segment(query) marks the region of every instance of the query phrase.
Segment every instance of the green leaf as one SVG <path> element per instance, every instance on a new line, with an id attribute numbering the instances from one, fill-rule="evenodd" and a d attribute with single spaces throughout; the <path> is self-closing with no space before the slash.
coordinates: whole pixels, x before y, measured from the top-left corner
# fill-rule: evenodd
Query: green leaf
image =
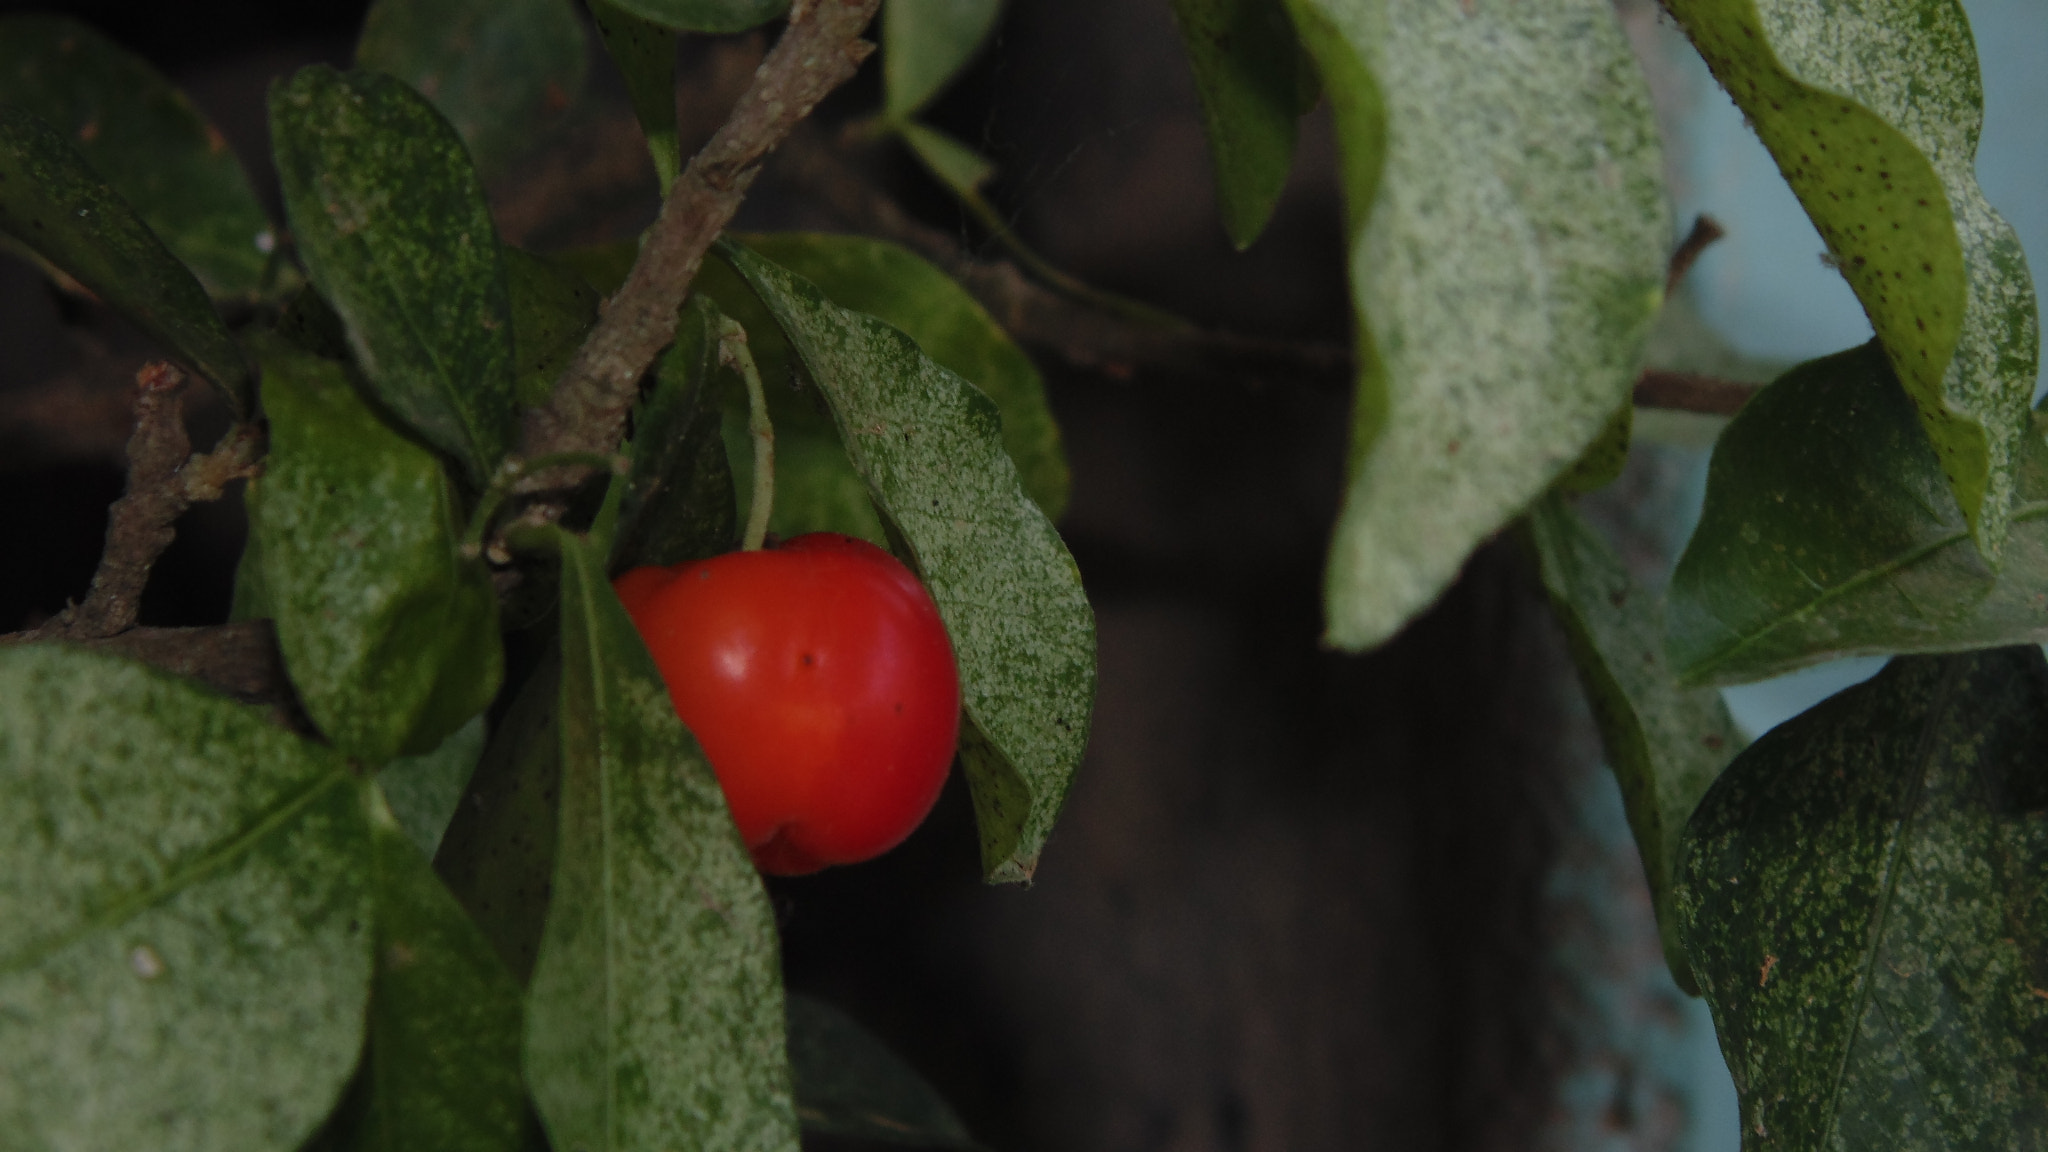
<path id="1" fill-rule="evenodd" d="M 900 246 L 870 238 L 836 233 L 745 233 L 741 239 L 750 249 L 811 282 L 838 306 L 873 316 L 908 334 L 933 361 L 971 383 L 996 404 L 1002 419 L 1003 447 L 1015 464 L 1027 494 L 1055 521 L 1064 510 L 1069 492 L 1069 474 L 1057 427 L 1045 399 L 1043 383 L 1032 362 L 972 296 L 932 264 Z"/>
<path id="2" fill-rule="evenodd" d="M 949 1104 L 917 1072 L 857 1022 L 825 1002 L 798 993 L 788 996 L 788 1050 L 795 1087 L 797 1113 L 805 1130 L 827 1136 L 908 1146 L 966 1149 L 980 1149 Z"/>
<path id="3" fill-rule="evenodd" d="M 919 111 L 962 70 L 992 31 L 1002 8 L 1000 0 L 887 0 L 882 9 L 882 57 L 886 118 L 904 122 Z"/>
<path id="4" fill-rule="evenodd" d="M 789 0 L 611 0 L 619 9 L 665 28 L 683 32 L 734 33 L 760 26 L 785 14 L 789 7 Z"/>
<path id="5" fill-rule="evenodd" d="M 558 827 L 561 741 L 556 725 L 560 699 L 560 662 L 551 651 L 527 678 L 495 727 L 470 781 L 468 792 L 451 820 L 436 855 L 434 866 L 521 986 L 530 978 L 541 937 L 554 867 L 554 849 Z"/>
<path id="6" fill-rule="evenodd" d="M 355 67 L 395 76 L 426 97 L 459 134 L 477 168 L 487 177 L 497 177 L 532 147 L 547 124 L 558 119 L 581 92 L 587 67 L 584 26 L 567 0 L 375 0 L 366 15 L 355 58 Z"/>
<path id="7" fill-rule="evenodd" d="M 606 47 L 626 84 L 628 95 L 648 145 L 661 194 L 665 197 L 682 168 L 677 131 L 675 73 L 677 42 L 675 34 L 666 27 L 636 15 L 608 0 L 586 0 Z"/>
<path id="8" fill-rule="evenodd" d="M 149 64 L 78 21 L 55 15 L 25 14 L 0 17 L 0 105 L 11 105 L 54 128 L 215 297 L 253 297 L 260 291 L 276 240 L 271 224 L 227 142 L 188 99 Z"/>
<path id="9" fill-rule="evenodd" d="M 798 1139 L 784 1046 L 784 1022 L 774 915 L 708 763 L 676 715 L 658 672 L 611 588 L 600 550 L 562 534 L 561 819 L 551 905 L 528 1000 L 525 1071 L 554 1147 L 604 1152 L 673 1147 L 722 1152 L 796 1152 Z"/>
<path id="10" fill-rule="evenodd" d="M 1957 656 L 1897 658 L 1883 672 L 1766 734 L 1728 768 L 1688 825 L 1677 900 L 1692 961 L 1740 1094 L 1745 1149 L 2010 1149 L 2039 1147 L 2048 1120 L 2048 912 L 2040 897 L 2048 865 L 2048 670 L 2038 649 L 2029 647 Z"/>
<path id="11" fill-rule="evenodd" d="M 925 125 L 906 121 L 896 127 L 902 138 L 932 174 L 963 198 L 973 195 L 995 174 L 995 165 L 971 147 L 949 135 Z"/>
<path id="12" fill-rule="evenodd" d="M 1200 96 L 1226 232 L 1239 250 L 1248 247 L 1264 228 L 1285 185 L 1291 165 L 1299 117 L 1313 105 L 1317 92 L 1313 69 L 1298 40 L 1282 0 L 1173 0 L 1173 8 Z"/>
<path id="13" fill-rule="evenodd" d="M 734 481 L 721 431 L 721 413 L 711 394 L 713 377 L 718 368 L 718 340 L 714 310 L 701 295 L 691 297 L 682 310 L 675 340 L 659 364 L 655 387 L 634 413 L 630 471 L 614 481 L 609 501 L 619 505 L 609 570 L 616 572 L 647 565 L 669 566 L 733 550 L 739 537 Z"/>
<path id="14" fill-rule="evenodd" d="M 459 461 L 470 484 L 480 489 L 512 442 L 516 426 L 511 310 L 500 248 L 481 186 L 454 131 L 428 103 L 399 80 L 373 72 L 343 73 L 318 65 L 305 68 L 271 94 L 271 128 L 288 217 L 313 283 L 346 323 L 350 343 L 376 397 L 430 443 Z"/>
<path id="15" fill-rule="evenodd" d="M 927 357 L 907 335 L 871 317 L 836 306 L 813 286 L 727 240 L 719 248 L 773 314 L 831 411 L 846 452 L 905 556 L 923 579 L 946 624 L 960 668 L 964 710 L 962 755 L 981 826 L 984 870 L 992 881 L 1028 881 L 1086 744 L 1095 684 L 1095 624 L 1073 561 L 1043 511 L 1024 494 L 1015 467 L 1001 445 L 1001 418 L 993 402 Z"/>
<path id="16" fill-rule="evenodd" d="M 397 755 L 430 752 L 489 703 L 499 686 L 503 664 L 494 589 L 482 562 L 460 555 L 456 497 L 438 457 L 385 425 L 354 390 L 344 367 L 274 344 L 265 352 L 263 394 L 271 431 L 270 463 L 250 488 L 256 494 L 252 528 L 261 576 L 287 669 L 309 716 L 338 748 L 368 764 L 380 764 Z"/>
<path id="17" fill-rule="evenodd" d="M 1572 465 L 1555 481 L 1554 490 L 1570 494 L 1581 494 L 1599 490 L 1618 479 L 1626 467 L 1634 430 L 1634 406 L 1625 402 L 1613 415 L 1599 436 Z"/>
<path id="18" fill-rule="evenodd" d="M 600 298 L 580 275 L 549 260 L 508 246 L 502 250 L 513 330 L 515 396 L 521 409 L 544 405 L 552 395 L 554 385 L 597 320 Z"/>
<path id="19" fill-rule="evenodd" d="M 2026 415 L 2037 375 L 2038 343 L 2035 297 L 2014 230 L 1985 203 L 1973 170 L 1982 114 L 1982 94 L 1969 27 L 1959 0 L 1860 0 L 1820 6 L 1773 0 L 1674 0 L 1668 5 L 1776 160 L 1860 301 L 1909 395 L 1979 548 L 1995 558 L 2002 548 L 2021 466 Z"/>
<path id="20" fill-rule="evenodd" d="M 1335 112 L 1349 216 L 1348 266 L 1357 318 L 1360 371 L 1348 482 L 1326 576 L 1327 640 L 1349 651 L 1375 646 L 1436 599 L 1458 573 L 1467 555 L 1536 497 L 1593 442 L 1629 395 L 1643 337 L 1659 302 L 1670 233 L 1655 126 L 1642 77 L 1607 0 L 1461 5 L 1435 0 L 1288 0 L 1304 42 L 1317 62 Z"/>
<path id="21" fill-rule="evenodd" d="M 1635 584 L 1612 551 L 1560 498 L 1552 494 L 1533 507 L 1528 522 L 1544 585 L 1562 625 L 1621 793 L 1647 877 L 1668 965 L 1680 987 L 1697 995 L 1671 902 L 1682 829 L 1702 796 L 1739 749 L 1741 740 L 1718 690 L 1680 688 L 1662 657 L 1663 611 L 1655 597 Z"/>
<path id="22" fill-rule="evenodd" d="M 219 388 L 239 414 L 249 408 L 250 373 L 237 345 L 213 308 L 204 288 L 114 190 L 106 185 L 53 129 L 25 112 L 0 105 L 0 232 L 10 235 L 128 317 L 180 361 Z"/>
<path id="23" fill-rule="evenodd" d="M 465 792 L 486 744 L 485 718 L 479 714 L 449 735 L 431 752 L 394 759 L 378 773 L 377 781 L 402 829 L 419 851 L 430 858 L 436 850 Z"/>
<path id="24" fill-rule="evenodd" d="M 526 1113 L 526 1095 L 520 1068 L 522 1017 L 520 992 L 487 941 L 435 875 L 413 840 L 371 786 L 365 785 L 373 848 L 376 901 L 375 974 L 370 1004 L 365 1070 L 367 1108 L 350 1146 L 358 1152 L 519 1152 Z"/>
<path id="25" fill-rule="evenodd" d="M 0 649 L 0 1045 L 0 1126 L 10 1147 L 86 1149 L 174 1148 L 234 1152 L 293 1148 L 320 1124 L 348 1080 L 362 1042 L 370 969 L 369 839 L 356 783 L 341 757 L 268 724 L 259 712 L 138 664 L 58 646 L 24 645 Z"/>
<path id="26" fill-rule="evenodd" d="M 1722 434 L 1711 459 L 1703 517 L 1675 570 L 1671 590 L 1669 653 L 1680 675 L 1692 681 L 1730 682 L 1764 677 L 1843 655 L 1952 651 L 2048 640 L 2048 445 L 2029 435 L 2004 563 L 1996 576 L 1970 543 L 1969 527 L 1882 351 L 1873 344 L 1800 366 L 1753 398 Z"/>

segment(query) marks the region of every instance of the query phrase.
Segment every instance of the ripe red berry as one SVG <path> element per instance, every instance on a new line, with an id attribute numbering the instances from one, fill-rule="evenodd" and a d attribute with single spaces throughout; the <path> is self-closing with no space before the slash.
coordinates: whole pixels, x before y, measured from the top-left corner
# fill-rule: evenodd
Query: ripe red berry
<path id="1" fill-rule="evenodd" d="M 719 779 L 743 838 L 762 872 L 788 876 L 872 858 L 899 844 L 926 817 L 943 784 L 956 744 L 961 695 L 952 650 L 935 604 L 913 574 L 883 549 L 850 537 L 818 532 L 793 538 L 772 549 L 732 553 L 671 568 L 640 568 L 621 575 L 614 586 L 664 677 L 677 712 L 698 739 Z"/>

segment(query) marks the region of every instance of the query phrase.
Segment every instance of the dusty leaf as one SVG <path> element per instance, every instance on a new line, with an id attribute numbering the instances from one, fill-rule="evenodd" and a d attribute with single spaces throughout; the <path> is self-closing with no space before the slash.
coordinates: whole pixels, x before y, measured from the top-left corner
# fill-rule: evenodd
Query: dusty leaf
<path id="1" fill-rule="evenodd" d="M 1867 313 L 1894 371 L 1904 385 L 1977 545 L 1994 558 L 2002 550 L 2021 469 L 2027 413 L 2037 373 L 2038 329 L 2033 288 L 2016 234 L 1983 198 L 1974 174 L 1983 103 L 1972 36 L 1959 0 L 1854 0 L 1818 6 L 1801 0 L 1672 0 L 1668 5 L 1775 159 Z"/>
<path id="2" fill-rule="evenodd" d="M 525 1053 L 527 1079 L 554 1146 L 596 1152 L 689 1148 L 712 1152 L 796 1152 L 798 1141 L 784 1042 L 783 1004 L 774 914 L 709 765 L 677 717 L 658 672 L 609 583 L 603 552 L 579 539 L 562 534 L 560 823 L 550 906 L 529 993 Z"/>
<path id="3" fill-rule="evenodd" d="M 271 725 L 261 713 L 139 664 L 47 644 L 0 648 L 0 1060 L 0 1128 L 9 1147 L 253 1152 L 295 1148 L 331 1110 L 358 1058 L 370 979 L 370 845 L 356 781 L 342 757 Z"/>
<path id="4" fill-rule="evenodd" d="M 1629 395 L 1642 343 L 1659 301 L 1669 232 L 1656 131 L 1643 79 L 1607 0 L 1458 4 L 1434 0 L 1288 0 L 1303 42 L 1317 61 L 1335 112 L 1349 220 L 1348 262 L 1361 362 L 1347 486 L 1326 576 L 1327 640 L 1342 649 L 1364 649 L 1385 640 L 1448 587 L 1472 549 L 1520 512 L 1592 443 Z"/>
<path id="5" fill-rule="evenodd" d="M 482 561 L 460 555 L 456 497 L 439 457 L 385 424 L 356 391 L 345 368 L 272 342 L 264 353 L 263 399 L 270 426 L 270 454 L 263 476 L 252 482 L 252 556 L 261 567 L 259 584 L 291 679 L 308 714 L 337 747 L 368 764 L 430 751 L 484 708 L 494 696 L 504 669 L 495 592 Z"/>
<path id="6" fill-rule="evenodd" d="M 947 626 L 960 668 L 964 710 L 962 753 L 981 829 L 984 871 L 994 881 L 1029 880 L 1086 745 L 1095 684 L 1095 622 L 1071 557 L 1043 511 L 1027 496 L 1002 442 L 1002 417 L 988 397 L 926 355 L 909 336 L 872 317 L 836 306 L 811 284 L 735 244 L 724 242 L 720 250 L 769 310 L 831 412 L 847 457 L 865 483 L 901 554 L 926 583 Z"/>
<path id="7" fill-rule="evenodd" d="M 2032 1150 L 2048 1132 L 2048 911 L 2040 888 L 2048 863 L 2048 675 L 2040 649 L 2030 646 L 1962 655 L 1896 658 L 1882 673 L 1765 734 L 1733 763 L 1708 793 L 1686 830 L 1677 901 L 1689 957 L 1709 1005 L 1740 1096 L 1744 1149 Z"/>

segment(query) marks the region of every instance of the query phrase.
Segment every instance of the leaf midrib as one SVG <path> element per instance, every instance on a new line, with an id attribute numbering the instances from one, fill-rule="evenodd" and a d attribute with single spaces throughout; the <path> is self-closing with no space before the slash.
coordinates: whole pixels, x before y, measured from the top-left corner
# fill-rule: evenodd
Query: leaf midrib
<path id="1" fill-rule="evenodd" d="M 354 778 L 344 770 L 334 769 L 315 781 L 302 792 L 279 803 L 244 830 L 219 842 L 151 887 L 105 907 L 71 930 L 27 947 L 11 957 L 0 958 L 0 976 L 13 976 L 38 965 L 49 957 L 88 936 L 124 922 L 220 870 L 307 809 L 333 787 L 351 782 Z"/>
<path id="2" fill-rule="evenodd" d="M 1969 538 L 1967 528 L 1949 532 L 1888 562 L 1868 568 L 1847 580 L 1828 589 L 1795 610 L 1776 617 L 1765 627 L 1716 650 L 1707 658 L 1683 671 L 1682 680 L 1699 685 L 1745 652 L 1769 639 L 1773 634 L 1807 620 L 1831 603 L 1847 596 L 1874 582 L 1911 567 L 1935 553 Z M 2016 508 L 2009 522 L 2015 527 L 2036 519 L 2048 518 L 2048 501 L 2035 501 Z M 2000 574 L 1989 587 L 1994 591 L 2002 578 Z"/>
<path id="3" fill-rule="evenodd" d="M 1884 949 L 1884 932 L 1904 868 L 1900 864 L 1922 808 L 1933 758 L 1935 737 L 1964 674 L 1964 661 L 1950 661 L 1935 692 L 1913 757 L 1912 799 L 1898 819 L 1896 832 L 1886 850 L 1885 888 L 1868 922 L 1869 954 L 1857 983 L 1853 1014 L 1848 1017 L 1849 1034 L 1826 1096 L 1826 1125 L 1819 1145 L 1831 1146 L 1841 1117 L 1840 1100 L 1848 1078 L 1848 1071 L 1863 1035 L 1862 1020 L 1866 1014 L 1875 981 L 1875 970 Z"/>

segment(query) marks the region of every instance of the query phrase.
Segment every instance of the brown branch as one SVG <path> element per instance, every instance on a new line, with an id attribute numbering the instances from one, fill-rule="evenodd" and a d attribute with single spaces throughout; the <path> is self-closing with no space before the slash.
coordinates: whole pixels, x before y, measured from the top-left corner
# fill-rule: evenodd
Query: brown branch
<path id="1" fill-rule="evenodd" d="M 1638 378 L 1633 389 L 1633 402 L 1637 407 L 1676 410 L 1716 416 L 1734 416 L 1759 389 L 1757 385 L 1692 373 L 1648 368 Z"/>
<path id="2" fill-rule="evenodd" d="M 56 640 L 90 650 L 111 653 L 147 663 L 174 674 L 194 679 L 247 703 L 288 703 L 292 698 L 271 620 L 254 620 L 197 628 L 133 628 L 109 637 L 50 636 L 39 630 L 0 635 L 0 646 Z"/>
<path id="3" fill-rule="evenodd" d="M 1343 345 L 1266 339 L 1193 328 L 1145 325 L 1080 302 L 1035 281 L 1010 261 L 972 257 L 951 234 L 914 219 L 843 154 L 844 142 L 833 142 L 813 128 L 798 132 L 778 156 L 776 173 L 801 187 L 810 199 L 852 229 L 900 244 L 936 264 L 977 299 L 1014 338 L 1054 354 L 1074 366 L 1124 381 L 1141 372 L 1166 374 L 1180 381 L 1290 384 L 1334 391 L 1348 389 L 1353 378 L 1352 351 Z"/>
<path id="4" fill-rule="evenodd" d="M 1727 235 L 1725 230 L 1713 216 L 1701 214 L 1695 218 L 1694 225 L 1667 262 L 1666 294 L 1673 292 L 1708 246 Z"/>
<path id="5" fill-rule="evenodd" d="M 138 387 L 133 430 L 128 442 L 128 477 L 123 495 L 111 506 L 102 557 L 85 602 L 52 618 L 35 632 L 38 637 L 93 641 L 132 629 L 151 567 L 175 536 L 174 522 L 193 502 L 218 499 L 228 482 L 251 474 L 261 439 L 249 426 L 237 426 L 211 454 L 192 456 L 183 418 L 183 372 L 166 361 L 146 363 L 135 375 Z"/>
<path id="6" fill-rule="evenodd" d="M 570 452 L 610 453 L 617 445 L 642 373 L 673 337 L 677 312 L 713 239 L 730 223 L 766 157 L 825 95 L 851 77 L 873 47 L 860 39 L 880 0 L 796 0 L 786 28 L 724 124 L 680 176 L 647 235 L 631 272 L 557 385 L 549 404 L 528 414 L 520 450 L 527 458 Z M 549 468 L 522 485 L 527 491 L 563 487 L 588 473 L 587 467 Z"/>

